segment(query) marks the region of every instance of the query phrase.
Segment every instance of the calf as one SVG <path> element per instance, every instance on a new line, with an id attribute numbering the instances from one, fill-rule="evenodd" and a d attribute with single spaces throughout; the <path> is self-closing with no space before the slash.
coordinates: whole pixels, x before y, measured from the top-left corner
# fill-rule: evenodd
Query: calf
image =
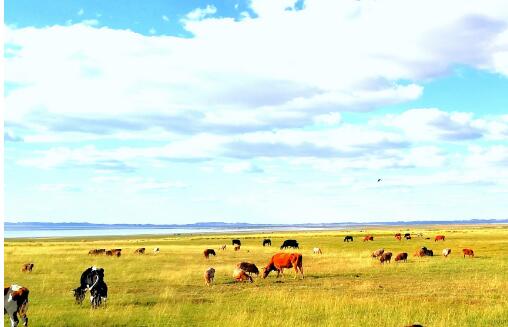
<path id="1" fill-rule="evenodd" d="M 470 257 L 474 257 L 474 252 L 473 250 L 468 248 L 465 248 L 462 250 L 464 259 L 466 255 Z"/>
<path id="2" fill-rule="evenodd" d="M 139 248 L 135 250 L 135 254 L 145 254 L 145 248 Z"/>
<path id="3" fill-rule="evenodd" d="M 216 254 L 214 250 L 212 249 L 205 249 L 203 253 L 206 259 L 208 259 L 210 255 L 216 256 Z"/>
<path id="4" fill-rule="evenodd" d="M 373 252 L 371 256 L 374 258 L 380 257 L 384 252 L 384 248 L 381 248 Z"/>
<path id="5" fill-rule="evenodd" d="M 322 254 L 322 252 L 320 248 L 316 247 L 314 248 L 313 249 L 313 253 L 316 254 Z"/>
<path id="6" fill-rule="evenodd" d="M 448 257 L 451 253 L 451 249 L 450 248 L 447 248 L 443 249 L 442 253 L 444 257 Z"/>
<path id="7" fill-rule="evenodd" d="M 269 239 L 264 239 L 262 244 L 264 245 L 262 246 L 271 246 L 271 240 Z"/>
<path id="8" fill-rule="evenodd" d="M 208 286 L 210 286 L 214 279 L 215 271 L 215 269 L 211 267 L 209 267 L 204 273 L 205 284 Z"/>
<path id="9" fill-rule="evenodd" d="M 157 247 L 153 249 L 153 253 L 156 254 L 160 253 L 160 251 L 159 247 Z"/>
<path id="10" fill-rule="evenodd" d="M 21 270 L 23 272 L 32 272 L 34 265 L 33 263 L 25 263 L 27 264 L 23 264 Z"/>
<path id="11" fill-rule="evenodd" d="M 251 263 L 245 262 L 241 262 L 236 265 L 236 268 L 239 268 L 243 270 L 249 274 L 249 275 L 253 273 L 254 274 L 259 275 L 259 271 L 256 265 Z"/>
<path id="12" fill-rule="evenodd" d="M 23 322 L 23 326 L 28 326 L 28 318 L 26 314 L 28 307 L 28 299 L 29 291 L 27 288 L 17 285 L 13 284 L 7 287 L 4 287 L 4 314 L 8 314 L 11 323 L 11 327 L 15 327 L 19 325 L 19 320 L 17 315 L 19 314 Z"/>
<path id="13" fill-rule="evenodd" d="M 384 252 L 380 257 L 379 259 L 382 264 L 385 262 L 391 263 L 389 262 L 391 262 L 392 253 L 390 252 Z"/>
<path id="14" fill-rule="evenodd" d="M 252 277 L 245 272 L 245 271 L 240 268 L 235 268 L 233 272 L 233 278 L 238 282 L 248 281 L 252 283 L 253 281 Z"/>
<path id="15" fill-rule="evenodd" d="M 218 248 L 221 250 L 226 250 L 226 246 L 227 248 L 226 244 L 223 245 Z"/>
<path id="16" fill-rule="evenodd" d="M 403 252 L 405 253 L 401 253 L 397 254 L 396 258 L 395 259 L 396 262 L 401 261 L 407 262 L 408 254 L 408 253 Z"/>
<path id="17" fill-rule="evenodd" d="M 353 241 L 353 237 L 349 235 L 347 235 L 346 237 L 345 235 L 344 242 L 348 242 L 351 241 L 351 242 Z"/>
<path id="18" fill-rule="evenodd" d="M 363 240 L 364 242 L 367 241 L 373 241 L 374 239 L 372 235 L 366 235 Z"/>

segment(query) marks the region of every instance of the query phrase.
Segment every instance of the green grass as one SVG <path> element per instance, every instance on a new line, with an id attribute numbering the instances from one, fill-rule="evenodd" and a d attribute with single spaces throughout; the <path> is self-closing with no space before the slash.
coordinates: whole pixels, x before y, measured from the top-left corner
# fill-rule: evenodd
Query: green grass
<path id="1" fill-rule="evenodd" d="M 366 231 L 375 235 L 375 242 L 362 242 L 360 236 L 366 233 L 358 231 L 284 232 L 250 234 L 212 235 L 150 236 L 5 241 L 5 284 L 16 283 L 30 288 L 30 304 L 28 312 L 31 326 L 321 326 L 402 326 L 418 322 L 425 326 L 508 326 L 508 226 L 421 226 L 417 227 L 396 227 Z M 287 270 L 285 278 L 276 279 L 274 272 L 266 279 L 256 278 L 254 283 L 235 284 L 231 276 L 235 263 L 242 261 L 253 262 L 261 269 L 277 251 L 283 239 L 296 238 L 302 247 L 305 280 L 294 279 L 294 272 Z M 76 305 L 70 291 L 78 285 L 81 272 L 92 265 L 103 267 L 109 290 L 108 306 L 95 310 L 91 309 L 87 298 L 83 305 Z M 370 257 L 370 253 L 380 247 L 394 253 L 409 252 L 408 263 L 381 264 Z M 392 235 L 407 229 L 431 238 L 438 233 L 446 235 L 446 242 L 436 242 L 422 238 L 398 241 Z M 123 248 L 123 257 L 87 256 L 88 251 L 94 248 Z M 205 287 L 202 273 L 209 265 L 217 269 L 213 287 Z M 434 250 L 436 257 L 416 258 L 411 255 L 422 245 Z M 160 247 L 161 254 L 134 255 L 134 249 L 145 246 L 149 252 L 155 247 Z M 202 253 L 205 248 L 215 248 L 218 256 L 205 261 Z M 234 252 L 230 244 L 233 237 L 242 239 L 242 250 Z M 35 262 L 33 273 L 21 273 L 20 268 L 25 262 Z M 461 252 L 465 246 L 474 249 L 476 257 L 463 259 Z M 444 258 L 439 254 L 444 247 L 452 248 L 451 258 Z M 271 237 L 273 246 L 262 248 L 261 243 L 264 237 Z M 344 243 L 343 238 L 347 233 L 355 236 L 354 243 Z M 316 245 L 323 250 L 323 255 L 312 255 L 312 249 Z M 220 244 L 229 244 L 226 251 L 217 250 Z M 8 325 L 6 315 L 3 322 Z"/>

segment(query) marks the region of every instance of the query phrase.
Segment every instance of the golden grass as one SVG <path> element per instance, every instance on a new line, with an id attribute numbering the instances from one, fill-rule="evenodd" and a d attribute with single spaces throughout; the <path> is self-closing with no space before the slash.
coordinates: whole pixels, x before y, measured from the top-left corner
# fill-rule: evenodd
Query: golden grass
<path id="1" fill-rule="evenodd" d="M 381 228 L 367 232 L 375 235 L 375 242 L 362 242 L 360 236 L 366 233 L 358 231 L 286 232 L 216 235 L 150 236 L 38 240 L 6 240 L 5 245 L 5 284 L 16 283 L 30 288 L 30 305 L 28 313 L 32 326 L 326 326 L 401 326 L 418 322 L 426 326 L 508 326 L 508 226 L 430 226 Z M 230 275 L 237 261 L 250 261 L 262 269 L 284 239 L 297 238 L 302 248 L 305 280 L 294 279 L 294 271 L 287 271 L 284 279 L 276 279 L 273 273 L 266 279 L 256 278 L 254 283 L 236 284 Z M 81 306 L 75 304 L 70 290 L 78 286 L 81 272 L 92 265 L 104 267 L 109 291 L 107 307 L 92 310 L 87 301 Z M 408 263 L 392 263 L 383 265 L 370 257 L 371 251 L 381 247 L 394 253 L 409 252 Z M 437 243 L 424 238 L 396 241 L 392 234 L 407 229 L 431 238 L 438 233 L 446 235 L 446 241 Z M 87 256 L 88 251 L 94 248 L 123 248 L 123 257 Z M 209 265 L 217 269 L 213 287 L 205 287 L 202 273 Z M 422 245 L 433 249 L 437 257 L 415 258 L 411 255 Z M 34 261 L 35 267 L 33 273 L 21 273 L 21 264 Z M 205 261 L 202 253 L 205 248 L 215 248 L 218 255 Z M 461 252 L 464 247 L 475 249 L 475 257 L 463 259 Z M 239 252 L 233 252 L 231 238 L 240 238 L 243 246 Z M 444 247 L 452 248 L 451 258 L 443 258 L 440 254 Z M 264 237 L 271 237 L 273 246 L 262 248 L 261 243 Z M 134 249 L 146 246 L 148 255 L 134 255 Z M 354 243 L 344 243 L 343 238 L 347 233 L 355 236 Z M 311 254 L 316 245 L 324 251 L 322 255 Z M 152 247 L 160 247 L 161 253 L 157 255 L 151 253 Z M 217 250 L 220 244 L 229 244 L 226 251 Z"/>

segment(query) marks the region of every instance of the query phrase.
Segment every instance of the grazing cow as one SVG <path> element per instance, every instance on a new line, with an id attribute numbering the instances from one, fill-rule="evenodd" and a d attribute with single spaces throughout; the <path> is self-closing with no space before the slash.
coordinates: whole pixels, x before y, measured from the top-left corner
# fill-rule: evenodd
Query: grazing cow
<path id="1" fill-rule="evenodd" d="M 239 251 L 241 247 L 240 245 L 236 244 L 235 243 L 234 250 L 235 251 Z"/>
<path id="2" fill-rule="evenodd" d="M 106 256 L 113 256 L 120 257 L 121 255 L 121 251 L 123 250 L 119 249 L 110 249 L 112 250 L 108 250 L 105 252 Z"/>
<path id="3" fill-rule="evenodd" d="M 93 266 L 86 269 L 82 274 L 80 280 L 80 286 L 73 290 L 74 296 L 76 300 L 76 303 L 81 304 L 84 299 L 86 293 L 89 289 L 91 295 L 90 300 L 92 308 L 96 308 L 101 305 L 101 303 L 106 302 L 107 298 L 107 286 L 104 280 L 104 269 Z"/>
<path id="4" fill-rule="evenodd" d="M 263 242 L 263 247 L 266 246 L 271 246 L 272 244 L 271 245 L 271 240 L 269 239 L 264 239 Z"/>
<path id="5" fill-rule="evenodd" d="M 406 240 L 410 240 L 411 238 L 411 234 L 410 233 L 406 233 L 405 232 L 404 237 Z"/>
<path id="6" fill-rule="evenodd" d="M 91 255 L 99 255 L 104 254 L 106 250 L 104 249 L 94 249 L 90 250 L 88 254 Z"/>
<path id="7" fill-rule="evenodd" d="M 451 253 L 451 249 L 450 248 L 447 248 L 443 249 L 442 253 L 444 257 L 448 257 Z"/>
<path id="8" fill-rule="evenodd" d="M 384 252 L 384 248 L 381 248 L 373 252 L 371 256 L 374 258 L 380 257 Z"/>
<path id="9" fill-rule="evenodd" d="M 391 261 L 392 253 L 390 252 L 384 252 L 379 258 L 381 264 L 385 264 L 383 263 L 386 262 L 390 263 Z"/>
<path id="10" fill-rule="evenodd" d="M 248 281 L 252 283 L 253 281 L 252 277 L 245 272 L 245 271 L 240 268 L 235 268 L 233 272 L 233 278 L 238 282 Z"/>
<path id="11" fill-rule="evenodd" d="M 7 287 L 4 287 L 4 314 L 8 314 L 11 323 L 11 327 L 15 327 L 19 325 L 18 313 L 23 321 L 23 326 L 28 326 L 28 318 L 26 314 L 28 307 L 28 299 L 29 291 L 27 288 L 17 285 L 13 284 Z"/>
<path id="12" fill-rule="evenodd" d="M 271 271 L 277 271 L 277 279 L 281 273 L 284 278 L 283 269 L 288 268 L 294 268 L 295 272 L 295 280 L 297 277 L 299 271 L 302 278 L 304 278 L 303 267 L 303 261 L 302 263 L 303 258 L 301 254 L 297 253 L 278 253 L 273 256 L 268 264 L 264 269 L 263 273 L 262 278 L 266 278 Z"/>
<path id="13" fill-rule="evenodd" d="M 443 235 L 436 235 L 434 240 L 435 242 L 438 241 L 445 241 L 445 236 Z"/>
<path id="14" fill-rule="evenodd" d="M 21 270 L 23 272 L 32 272 L 34 265 L 33 263 L 25 263 L 27 264 L 23 264 Z"/>
<path id="15" fill-rule="evenodd" d="M 245 262 L 241 262 L 236 265 L 236 268 L 239 268 L 243 270 L 249 274 L 249 275 L 253 273 L 254 274 L 259 275 L 259 271 L 256 265 L 251 263 Z"/>
<path id="16" fill-rule="evenodd" d="M 353 237 L 349 235 L 347 235 L 346 237 L 345 235 L 344 242 L 348 242 L 351 241 L 351 242 L 353 241 Z"/>
<path id="17" fill-rule="evenodd" d="M 135 254 L 145 254 L 145 248 L 139 248 L 135 250 Z"/>
<path id="18" fill-rule="evenodd" d="M 400 241 L 401 241 L 402 238 L 400 234 L 398 235 L 396 235 L 395 238 Z"/>
<path id="19" fill-rule="evenodd" d="M 464 256 L 464 259 L 466 255 L 470 257 L 474 257 L 474 252 L 473 250 L 468 248 L 464 248 L 462 251 Z"/>
<path id="20" fill-rule="evenodd" d="M 160 249 L 161 248 L 157 247 L 153 249 L 153 253 L 156 254 L 160 253 Z"/>
<path id="21" fill-rule="evenodd" d="M 421 256 L 419 257 L 428 256 L 433 256 L 433 251 L 426 248 L 427 247 L 423 247 L 415 253 L 414 256 Z"/>
<path id="22" fill-rule="evenodd" d="M 241 241 L 238 239 L 233 239 L 232 242 L 233 247 L 234 245 L 238 245 L 241 246 Z"/>
<path id="23" fill-rule="evenodd" d="M 215 269 L 211 267 L 209 267 L 204 273 L 205 284 L 208 286 L 210 286 L 214 279 L 215 271 Z"/>
<path id="24" fill-rule="evenodd" d="M 293 248 L 299 249 L 299 245 L 297 241 L 295 240 L 285 240 L 281 246 L 280 249 Z"/>
<path id="25" fill-rule="evenodd" d="M 373 241 L 374 239 L 372 235 L 366 235 L 363 240 L 364 242 L 367 241 Z"/>
<path id="26" fill-rule="evenodd" d="M 219 248 L 219 249 L 224 251 L 225 249 L 226 251 L 226 247 L 227 247 L 225 243 L 223 246 L 222 244 Z"/>
<path id="27" fill-rule="evenodd" d="M 106 256 L 113 256 L 113 252 L 110 250 L 108 250 L 105 252 Z"/>
<path id="28" fill-rule="evenodd" d="M 216 254 L 214 250 L 212 249 L 205 249 L 203 253 L 206 259 L 208 259 L 210 255 L 216 256 Z"/>
<path id="29" fill-rule="evenodd" d="M 313 249 L 313 253 L 316 254 L 322 254 L 322 252 L 320 248 L 316 247 L 314 248 Z"/>
<path id="30" fill-rule="evenodd" d="M 397 255 L 395 259 L 396 262 L 401 261 L 407 262 L 408 255 L 409 254 L 404 252 L 402 253 L 397 254 Z"/>

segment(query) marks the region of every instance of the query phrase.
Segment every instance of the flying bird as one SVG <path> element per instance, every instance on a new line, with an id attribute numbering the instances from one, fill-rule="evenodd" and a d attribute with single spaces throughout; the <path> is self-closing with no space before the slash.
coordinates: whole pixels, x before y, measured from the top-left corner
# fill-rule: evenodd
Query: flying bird
<path id="1" fill-rule="evenodd" d="M 380 178 L 377 180 L 378 183 L 383 180 Z"/>

